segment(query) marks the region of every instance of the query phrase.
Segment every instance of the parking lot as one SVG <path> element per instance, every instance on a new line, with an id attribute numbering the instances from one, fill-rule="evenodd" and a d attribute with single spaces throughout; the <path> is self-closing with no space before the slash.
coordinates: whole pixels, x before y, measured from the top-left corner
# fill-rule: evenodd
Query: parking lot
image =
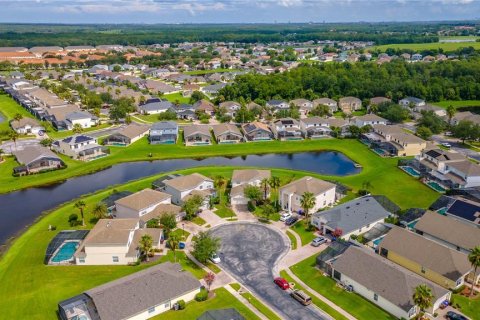
<path id="1" fill-rule="evenodd" d="M 313 305 L 305 307 L 291 298 L 287 292 L 282 290 L 273 283 L 274 275 L 273 271 L 277 259 L 288 251 L 287 240 L 278 232 L 266 226 L 252 223 L 235 223 L 217 227 L 212 230 L 212 234 L 222 240 L 221 248 L 219 253 L 221 260 L 220 266 L 265 302 L 280 315 L 286 319 L 332 319 Z"/>

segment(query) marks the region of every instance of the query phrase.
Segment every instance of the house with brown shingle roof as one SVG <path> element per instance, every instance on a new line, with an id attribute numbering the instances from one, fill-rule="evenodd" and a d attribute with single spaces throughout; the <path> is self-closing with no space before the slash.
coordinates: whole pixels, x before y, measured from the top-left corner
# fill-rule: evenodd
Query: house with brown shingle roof
<path id="1" fill-rule="evenodd" d="M 213 125 L 212 127 L 213 133 L 218 144 L 227 144 L 238 143 L 242 142 L 244 138 L 242 134 L 236 125 L 224 123 L 224 124 Z"/>
<path id="2" fill-rule="evenodd" d="M 103 142 L 104 145 L 127 146 L 135 142 L 144 137 L 149 133 L 150 127 L 149 125 L 142 124 L 132 123 L 117 132 L 110 135 L 105 138 Z"/>
<path id="3" fill-rule="evenodd" d="M 437 242 L 426 238 L 418 234 L 399 227 L 394 227 L 390 231 L 383 239 L 378 246 L 380 255 L 394 262 L 447 289 L 454 289 L 459 287 L 464 284 L 466 278 L 473 271 L 467 255 L 456 250 L 452 249 Z"/>
<path id="4" fill-rule="evenodd" d="M 254 121 L 256 122 L 247 123 L 242 125 L 242 130 L 244 133 L 247 140 L 248 141 L 269 141 L 274 139 L 274 136 L 268 125 L 260 122 Z"/>
<path id="5" fill-rule="evenodd" d="M 232 176 L 231 182 L 232 186 L 230 194 L 231 204 L 234 205 L 244 205 L 248 203 L 248 199 L 244 196 L 244 188 L 248 185 L 252 185 L 260 187 L 262 180 L 266 179 L 270 179 L 271 175 L 271 170 L 245 169 L 241 170 L 234 170 Z M 268 185 L 266 189 L 269 189 Z"/>
<path id="6" fill-rule="evenodd" d="M 187 199 L 193 195 L 197 194 L 208 200 L 207 198 L 211 196 L 215 195 L 215 191 L 214 184 L 213 180 L 209 178 L 198 173 L 194 173 L 192 174 L 183 176 L 175 177 L 171 179 L 163 181 L 165 187 L 164 191 L 171 196 L 171 203 L 178 205 L 182 205 Z"/>
<path id="7" fill-rule="evenodd" d="M 21 166 L 14 168 L 14 175 L 20 175 L 38 173 L 44 171 L 49 171 L 59 169 L 65 166 L 63 160 L 50 150 L 47 148 L 40 146 L 26 146 L 21 150 L 17 150 L 13 152 L 14 155 L 17 161 Z"/>
<path id="8" fill-rule="evenodd" d="M 183 131 L 185 146 L 191 146 L 212 145 L 212 138 L 209 125 L 189 125 L 184 127 Z"/>
<path id="9" fill-rule="evenodd" d="M 355 97 L 344 97 L 339 99 L 339 103 L 338 103 L 340 110 L 346 114 L 350 114 L 355 111 L 359 110 L 362 108 L 362 104 L 361 100 Z"/>
<path id="10" fill-rule="evenodd" d="M 44 131 L 45 129 L 38 121 L 32 118 L 23 118 L 19 120 L 13 120 L 10 122 L 10 126 L 11 126 L 13 130 L 20 134 L 38 134 L 40 130 L 41 131 Z"/>
<path id="11" fill-rule="evenodd" d="M 171 203 L 171 196 L 163 192 L 158 191 L 150 189 L 145 189 L 140 191 L 126 197 L 119 199 L 115 201 L 115 205 L 116 211 L 113 215 L 119 218 L 139 218 L 147 214 L 155 209 L 158 205 L 163 204 L 167 204 Z"/>

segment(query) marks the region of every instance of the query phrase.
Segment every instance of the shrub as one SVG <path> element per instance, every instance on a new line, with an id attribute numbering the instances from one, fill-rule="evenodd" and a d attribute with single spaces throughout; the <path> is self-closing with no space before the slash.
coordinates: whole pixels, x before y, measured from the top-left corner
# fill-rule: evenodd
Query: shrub
<path id="1" fill-rule="evenodd" d="M 369 191 L 364 189 L 360 189 L 358 192 L 359 197 L 360 196 L 364 196 L 369 194 Z"/>
<path id="2" fill-rule="evenodd" d="M 202 289 L 200 292 L 195 295 L 195 300 L 199 302 L 204 301 L 206 301 L 208 298 L 208 293 L 207 291 Z"/>
<path id="3" fill-rule="evenodd" d="M 185 309 L 186 304 L 184 300 L 181 300 L 177 301 L 177 303 L 180 311 L 181 310 Z"/>
<path id="4" fill-rule="evenodd" d="M 72 227 L 77 225 L 80 224 L 80 221 L 78 221 L 78 215 L 74 213 L 70 215 L 68 221 L 70 225 L 71 227 L 72 225 Z"/>
<path id="5" fill-rule="evenodd" d="M 354 234 L 349 237 L 353 240 L 356 240 L 358 238 L 357 235 Z"/>
<path id="6" fill-rule="evenodd" d="M 465 285 L 463 285 L 458 288 L 451 291 L 455 294 L 461 293 L 465 288 Z M 452 298 L 453 300 L 453 297 Z"/>
<path id="7" fill-rule="evenodd" d="M 256 207 L 253 203 L 252 201 L 249 201 L 247 205 L 247 207 L 248 211 L 252 212 L 255 211 Z"/>

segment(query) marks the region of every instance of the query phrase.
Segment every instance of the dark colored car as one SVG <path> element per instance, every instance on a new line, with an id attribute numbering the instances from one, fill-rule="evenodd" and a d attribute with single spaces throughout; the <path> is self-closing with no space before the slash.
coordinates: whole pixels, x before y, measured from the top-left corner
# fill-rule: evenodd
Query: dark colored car
<path id="1" fill-rule="evenodd" d="M 460 314 L 456 313 L 452 311 L 448 311 L 446 315 L 446 318 L 450 320 L 467 320 L 469 319 Z"/>
<path id="2" fill-rule="evenodd" d="M 278 277 L 274 279 L 274 283 L 278 286 L 283 290 L 286 290 L 290 288 L 290 286 L 288 282 L 283 278 L 279 277 Z"/>
<path id="3" fill-rule="evenodd" d="M 292 217 L 288 219 L 285 222 L 286 225 L 289 226 L 293 225 L 294 224 L 298 221 L 298 218 L 296 217 Z"/>

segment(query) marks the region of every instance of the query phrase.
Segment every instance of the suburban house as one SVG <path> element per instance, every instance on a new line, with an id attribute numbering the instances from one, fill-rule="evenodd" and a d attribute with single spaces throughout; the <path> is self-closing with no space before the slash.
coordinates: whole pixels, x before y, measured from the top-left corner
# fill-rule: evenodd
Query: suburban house
<path id="1" fill-rule="evenodd" d="M 26 175 L 34 173 L 39 173 L 43 171 L 47 171 L 54 170 L 61 168 L 65 166 L 65 164 L 60 157 L 47 148 L 40 146 L 26 146 L 21 150 L 17 150 L 13 152 L 14 155 L 17 161 L 21 166 L 15 167 L 13 170 L 15 175 Z"/>
<path id="2" fill-rule="evenodd" d="M 453 198 L 453 202 L 445 207 L 443 207 L 444 214 L 460 220 L 463 222 L 469 223 L 475 226 L 480 227 L 480 203 L 468 199 L 460 198 Z"/>
<path id="3" fill-rule="evenodd" d="M 355 97 L 342 97 L 344 98 L 340 98 L 338 103 L 340 110 L 346 114 L 350 114 L 355 111 L 360 110 L 362 107 L 362 101 L 359 99 Z"/>
<path id="4" fill-rule="evenodd" d="M 97 125 L 98 119 L 94 116 L 88 112 L 84 111 L 81 111 L 77 110 L 79 111 L 74 111 L 66 114 L 65 117 L 65 123 L 68 130 L 71 130 L 77 125 L 83 128 L 89 128 L 93 126 Z"/>
<path id="5" fill-rule="evenodd" d="M 185 128 L 183 130 L 185 145 L 188 146 L 212 145 L 212 138 L 210 130 L 208 125 L 191 125 L 183 127 Z"/>
<path id="6" fill-rule="evenodd" d="M 155 219 L 160 219 L 163 215 L 167 214 L 171 214 L 175 215 L 177 222 L 181 221 L 185 217 L 185 213 L 180 206 L 175 205 L 170 203 L 162 203 L 157 205 L 153 210 L 146 214 L 140 217 L 140 226 L 145 227 L 150 220 Z"/>
<path id="7" fill-rule="evenodd" d="M 228 124 L 224 123 L 226 124 L 220 124 L 212 126 L 213 133 L 218 144 L 229 144 L 242 142 L 244 138 L 242 134 L 236 125 L 232 124 Z"/>
<path id="8" fill-rule="evenodd" d="M 309 210 L 311 212 L 315 212 L 321 209 L 334 204 L 336 199 L 336 185 L 332 183 L 308 176 L 305 176 L 284 186 L 279 189 L 279 200 L 282 209 L 291 212 L 302 212 L 301 199 L 304 193 L 308 192 L 313 193 L 315 200 L 315 206 Z"/>
<path id="9" fill-rule="evenodd" d="M 406 132 L 400 127 L 396 125 L 389 125 L 377 124 L 372 126 L 373 128 L 373 132 L 364 134 L 363 137 L 367 139 L 371 145 L 371 147 L 377 150 L 381 150 L 386 154 L 397 156 L 415 156 L 421 153 L 422 150 L 426 148 L 427 144 L 426 141 L 412 134 Z"/>
<path id="10" fill-rule="evenodd" d="M 382 124 L 380 125 L 385 125 L 387 124 L 387 120 L 374 114 L 366 114 L 366 115 L 355 117 L 353 120 L 355 125 L 359 127 L 362 127 L 368 125 L 372 126 L 375 125 Z"/>
<path id="11" fill-rule="evenodd" d="M 178 124 L 174 121 L 161 121 L 153 124 L 150 129 L 149 136 L 149 144 L 175 144 L 177 140 L 178 134 Z"/>
<path id="12" fill-rule="evenodd" d="M 419 98 L 413 97 L 407 97 L 400 100 L 399 100 L 398 104 L 405 108 L 418 107 L 425 105 L 425 100 Z"/>
<path id="13" fill-rule="evenodd" d="M 312 117 L 304 118 L 300 120 L 300 126 L 302 130 L 304 138 L 316 139 L 319 138 L 330 137 L 332 131 L 329 124 L 328 119 L 323 118 L 314 116 L 316 117 Z"/>
<path id="14" fill-rule="evenodd" d="M 109 152 L 108 148 L 98 145 L 96 138 L 91 137 L 86 135 L 81 134 L 79 135 L 74 135 L 57 141 L 53 144 L 53 148 L 59 152 L 77 160 L 87 161 L 96 159 L 102 157 L 107 156 Z"/>
<path id="15" fill-rule="evenodd" d="M 237 111 L 241 108 L 241 104 L 237 102 L 233 101 L 226 101 L 219 104 L 219 108 L 221 108 L 225 109 L 227 115 L 231 116 L 233 119 L 236 115 Z"/>
<path id="16" fill-rule="evenodd" d="M 415 232 L 428 239 L 433 240 L 450 248 L 466 254 L 470 254 L 471 250 L 480 244 L 480 228 L 474 226 L 451 217 L 447 216 L 431 211 L 427 211 L 415 225 Z"/>
<path id="17" fill-rule="evenodd" d="M 475 187 L 480 186 L 480 166 L 477 164 L 472 162 L 462 154 L 435 148 L 436 149 L 425 149 L 417 156 L 413 164 L 421 173 L 429 179 L 437 182 L 448 188 L 453 188 L 457 189 Z"/>
<path id="18" fill-rule="evenodd" d="M 430 111 L 440 117 L 446 117 L 447 115 L 446 109 L 441 107 L 427 104 L 423 105 L 414 107 L 413 110 L 415 112 L 419 115 L 416 116 L 420 117 L 422 112 L 428 112 Z"/>
<path id="19" fill-rule="evenodd" d="M 292 118 L 283 118 L 281 119 L 275 120 L 271 126 L 272 131 L 276 139 L 283 140 L 299 140 L 303 139 L 303 134 L 300 125 L 299 121 Z"/>
<path id="20" fill-rule="evenodd" d="M 393 227 L 380 243 L 378 247 L 378 251 L 380 255 L 426 278 L 447 289 L 454 289 L 459 287 L 464 284 L 465 280 L 472 270 L 471 265 L 468 260 L 467 255 L 458 251 L 426 238 L 418 234 L 399 227 Z"/>
<path id="21" fill-rule="evenodd" d="M 77 265 L 125 265 L 135 263 L 141 255 L 141 253 L 138 247 L 141 237 L 148 234 L 153 238 L 153 248 L 158 248 L 163 237 L 163 231 L 159 228 L 151 228 L 141 229 L 138 218 L 128 219 L 100 219 L 93 228 L 79 245 L 74 255 L 74 258 Z"/>
<path id="22" fill-rule="evenodd" d="M 320 98 L 312 101 L 313 105 L 313 107 L 318 107 L 316 106 L 323 105 L 328 106 L 331 113 L 338 111 L 338 104 L 335 100 L 327 98 Z"/>
<path id="23" fill-rule="evenodd" d="M 207 100 L 203 99 L 198 101 L 193 104 L 193 107 L 195 110 L 202 111 L 211 116 L 213 116 L 215 113 L 215 108 L 214 104 Z"/>
<path id="24" fill-rule="evenodd" d="M 287 101 L 283 100 L 270 100 L 266 102 L 266 107 L 268 107 L 275 111 L 289 109 L 289 105 Z"/>
<path id="25" fill-rule="evenodd" d="M 371 98 L 369 102 L 369 106 L 368 108 L 369 110 L 371 106 L 377 106 L 384 103 L 388 103 L 392 101 L 391 99 L 384 97 L 378 96 L 380 97 L 375 97 Z"/>
<path id="26" fill-rule="evenodd" d="M 147 101 L 147 103 L 139 105 L 137 108 L 139 113 L 144 114 L 159 114 L 164 112 L 172 108 L 173 104 L 169 101 L 168 100 L 152 99 L 151 101 Z"/>
<path id="27" fill-rule="evenodd" d="M 163 182 L 165 186 L 164 192 L 171 195 L 171 202 L 177 205 L 181 205 L 189 198 L 194 195 L 200 195 L 204 200 L 204 206 L 208 205 L 208 199 L 216 194 L 213 180 L 198 173 L 194 173 L 189 175 L 181 176 L 170 179 Z"/>
<path id="28" fill-rule="evenodd" d="M 377 200 L 374 196 L 366 196 L 364 197 L 358 198 L 324 211 L 317 212 L 312 215 L 311 224 L 320 230 L 322 234 L 327 234 L 332 233 L 337 230 L 341 230 L 341 238 L 348 240 L 353 235 L 358 235 L 370 230 L 377 224 L 383 222 L 388 217 L 392 215 L 392 213 L 385 209 Z"/>
<path id="29" fill-rule="evenodd" d="M 261 187 L 261 181 L 265 179 L 270 179 L 271 175 L 270 170 L 244 169 L 242 170 L 234 170 L 232 176 L 231 182 L 230 203 L 233 205 L 244 205 L 248 203 L 248 199 L 244 196 L 244 190 L 245 186 L 249 185 Z"/>
<path id="30" fill-rule="evenodd" d="M 145 189 L 115 201 L 115 205 L 116 211 L 114 215 L 118 218 L 139 218 L 149 213 L 155 209 L 158 205 L 163 204 L 171 204 L 171 195 L 158 191 L 150 189 Z"/>
<path id="31" fill-rule="evenodd" d="M 201 284 L 192 274 L 182 269 L 181 265 L 177 263 L 165 262 L 151 267 L 86 291 L 79 295 L 63 301 L 58 304 L 58 312 L 61 320 L 109 320 L 128 319 L 143 320 L 151 318 L 171 309 L 175 303 L 180 300 L 187 302 L 193 300 L 196 294 L 200 292 Z"/>
<path id="32" fill-rule="evenodd" d="M 272 132 L 269 127 L 265 124 L 260 122 L 255 122 L 243 124 L 242 129 L 244 133 L 247 140 L 248 141 L 269 141 L 273 139 L 274 137 Z"/>
<path id="33" fill-rule="evenodd" d="M 309 100 L 305 99 L 295 99 L 290 101 L 290 105 L 292 105 L 299 109 L 302 116 L 305 116 L 312 110 L 313 106 L 313 102 Z"/>
<path id="34" fill-rule="evenodd" d="M 466 112 L 458 112 L 452 117 L 451 122 L 452 125 L 456 125 L 461 121 L 467 120 L 472 122 L 475 124 L 480 124 L 480 115 L 476 114 L 473 113 L 469 111 L 464 111 Z"/>
<path id="35" fill-rule="evenodd" d="M 108 214 L 111 215 L 115 209 L 115 201 L 130 195 L 134 193 L 127 191 L 116 191 L 115 189 L 113 193 L 108 196 L 102 199 L 101 201 L 107 208 Z"/>
<path id="36" fill-rule="evenodd" d="M 44 131 L 46 129 L 41 125 L 40 125 L 38 121 L 32 118 L 23 118 L 19 120 L 13 120 L 10 122 L 10 126 L 11 126 L 13 130 L 19 134 L 38 134 L 40 131 Z"/>
<path id="37" fill-rule="evenodd" d="M 345 286 L 350 288 L 356 293 L 388 312 L 399 319 L 411 319 L 420 313 L 420 309 L 413 300 L 416 287 L 420 285 L 427 285 L 431 290 L 434 297 L 432 300 L 432 306 L 425 311 L 433 315 L 444 301 L 449 301 L 451 296 L 451 292 L 432 282 L 423 278 L 412 272 L 376 254 L 371 250 L 354 246 L 349 246 L 342 254 L 330 263 L 332 271 L 331 277 Z"/>
<path id="38" fill-rule="evenodd" d="M 142 124 L 132 123 L 117 132 L 106 137 L 103 142 L 106 145 L 127 146 L 135 142 L 144 137 L 149 133 L 150 127 L 147 125 Z"/>

